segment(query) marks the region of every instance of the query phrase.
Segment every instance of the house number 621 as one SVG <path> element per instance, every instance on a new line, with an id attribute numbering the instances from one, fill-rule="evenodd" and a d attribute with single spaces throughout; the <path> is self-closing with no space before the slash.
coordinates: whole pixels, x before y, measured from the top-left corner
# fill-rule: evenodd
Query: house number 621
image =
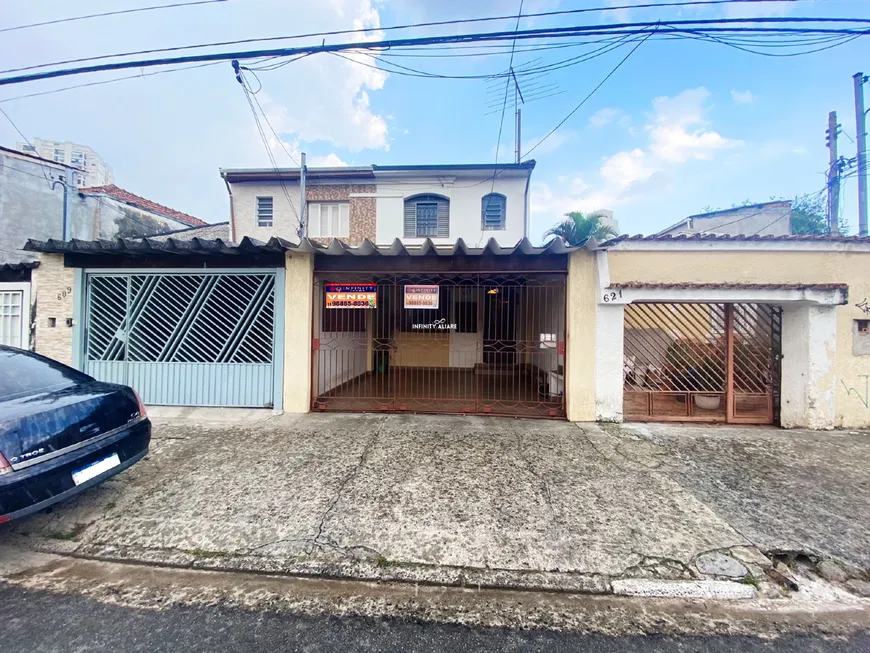
<path id="1" fill-rule="evenodd" d="M 603 295 L 603 301 L 607 303 L 608 302 L 614 301 L 618 298 L 622 298 L 622 293 L 620 288 L 620 290 L 608 292 Z"/>

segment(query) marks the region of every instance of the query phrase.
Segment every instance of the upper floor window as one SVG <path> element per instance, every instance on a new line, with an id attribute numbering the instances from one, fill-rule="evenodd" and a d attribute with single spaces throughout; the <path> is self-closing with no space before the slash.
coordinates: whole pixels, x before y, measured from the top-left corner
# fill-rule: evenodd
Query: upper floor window
<path id="1" fill-rule="evenodd" d="M 309 237 L 332 238 L 349 238 L 349 202 L 318 203 L 308 202 L 308 233 Z"/>
<path id="2" fill-rule="evenodd" d="M 408 238 L 421 237 L 421 238 L 432 237 L 445 238 L 449 237 L 449 199 L 438 195 L 419 195 L 405 200 L 404 209 L 404 236 Z"/>
<path id="3" fill-rule="evenodd" d="M 269 196 L 256 197 L 257 219 L 257 227 L 273 227 L 273 197 Z"/>
<path id="4" fill-rule="evenodd" d="M 482 197 L 482 209 L 481 226 L 482 230 L 501 230 L 505 229 L 506 210 L 506 197 L 498 193 L 491 193 Z"/>

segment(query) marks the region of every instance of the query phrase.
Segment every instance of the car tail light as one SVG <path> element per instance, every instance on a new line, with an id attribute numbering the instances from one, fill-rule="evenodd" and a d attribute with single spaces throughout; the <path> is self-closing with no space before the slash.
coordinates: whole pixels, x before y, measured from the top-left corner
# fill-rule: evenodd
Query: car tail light
<path id="1" fill-rule="evenodd" d="M 12 466 L 2 453 L 0 451 L 0 475 L 12 472 L 13 471 Z"/>
<path id="2" fill-rule="evenodd" d="M 134 389 L 133 391 L 135 396 L 138 404 L 138 408 L 140 417 L 146 417 L 147 415 L 145 406 L 140 397 L 138 393 Z"/>

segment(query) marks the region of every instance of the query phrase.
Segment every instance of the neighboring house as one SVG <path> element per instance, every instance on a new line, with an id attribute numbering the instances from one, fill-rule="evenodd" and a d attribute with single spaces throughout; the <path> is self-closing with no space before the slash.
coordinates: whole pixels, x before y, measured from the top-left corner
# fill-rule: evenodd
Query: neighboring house
<path id="1" fill-rule="evenodd" d="M 197 218 L 161 205 L 112 185 L 93 188 L 78 188 L 78 171 L 69 166 L 0 146 L 0 264 L 33 260 L 33 256 L 19 250 L 29 238 L 62 239 L 64 218 L 66 212 L 68 237 L 85 240 L 151 235 L 206 224 Z"/>
<path id="2" fill-rule="evenodd" d="M 337 238 L 355 246 L 366 240 L 380 244 L 392 243 L 396 238 L 407 244 L 423 243 L 427 238 L 437 243 L 453 242 L 460 239 L 473 246 L 493 238 L 503 243 L 515 243 L 528 235 L 529 215 L 529 184 L 535 161 L 516 164 L 489 164 L 373 166 L 306 169 L 306 224 L 301 227 L 300 169 L 222 169 L 221 174 L 227 184 L 231 201 L 231 229 L 235 242 L 246 236 L 261 240 L 276 236 L 298 243 L 300 235 L 327 241 Z"/>
<path id="3" fill-rule="evenodd" d="M 747 205 L 728 209 L 692 215 L 661 231 L 656 235 L 676 235 L 703 234 L 783 236 L 791 234 L 791 201 L 774 201 L 765 203 Z"/>
<path id="4" fill-rule="evenodd" d="M 77 185 L 82 187 L 91 186 L 99 186 L 114 183 L 113 169 L 102 159 L 97 152 L 88 146 L 67 141 L 63 142 L 44 139 L 38 137 L 33 139 L 31 143 L 16 143 L 16 149 L 22 152 L 34 154 L 45 159 L 70 166 L 83 171 Z"/>
<path id="5" fill-rule="evenodd" d="M 63 239 L 65 214 L 68 237 L 85 240 L 138 237 L 203 226 L 207 224 L 192 216 L 155 203 L 114 186 L 78 189 L 77 169 L 38 156 L 0 147 L 0 344 L 28 347 L 32 344 L 31 295 L 35 295 L 36 255 L 21 250 L 28 239 Z M 46 295 L 42 303 L 60 302 L 71 289 L 55 271 L 47 270 L 41 277 L 41 283 L 55 291 L 54 295 Z M 50 328 L 69 328 L 55 319 Z M 223 234 L 228 232 L 227 226 L 223 224 Z"/>
<path id="6" fill-rule="evenodd" d="M 148 237 L 148 241 L 165 242 L 170 239 L 178 241 L 188 241 L 197 238 L 204 240 L 221 240 L 229 242 L 229 222 L 207 224 L 203 226 L 195 226 L 170 232 L 166 232 L 155 236 Z"/>
<path id="7" fill-rule="evenodd" d="M 83 188 L 78 192 L 81 200 L 93 208 L 94 222 L 94 232 L 101 238 L 127 238 L 158 234 L 185 228 L 207 226 L 207 223 L 189 214 L 159 204 L 112 184 L 106 186 Z"/>

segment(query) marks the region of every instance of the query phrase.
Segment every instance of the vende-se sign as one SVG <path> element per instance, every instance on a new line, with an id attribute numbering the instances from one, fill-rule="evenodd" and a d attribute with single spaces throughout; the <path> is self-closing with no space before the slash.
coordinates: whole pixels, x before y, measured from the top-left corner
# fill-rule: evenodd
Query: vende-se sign
<path id="1" fill-rule="evenodd" d="M 435 285 L 406 285 L 404 288 L 404 309 L 439 309 L 439 286 Z"/>
<path id="2" fill-rule="evenodd" d="M 375 309 L 377 305 L 377 284 L 370 283 L 346 284 L 324 283 L 326 299 L 325 305 L 327 309 L 342 308 L 352 308 Z"/>

